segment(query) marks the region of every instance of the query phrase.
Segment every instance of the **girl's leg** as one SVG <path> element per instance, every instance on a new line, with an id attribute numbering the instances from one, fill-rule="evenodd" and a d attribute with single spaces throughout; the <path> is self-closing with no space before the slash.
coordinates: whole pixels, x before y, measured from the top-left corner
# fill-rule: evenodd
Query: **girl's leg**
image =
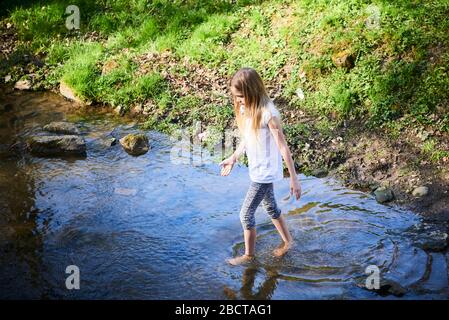
<path id="1" fill-rule="evenodd" d="M 255 255 L 256 230 L 256 228 L 254 227 L 248 230 L 246 228 L 244 231 L 245 248 L 245 252 L 244 255 L 229 259 L 226 261 L 232 265 L 238 265 L 246 263 L 252 261 Z"/>
<path id="2" fill-rule="evenodd" d="M 231 264 L 235 265 L 247 262 L 253 259 L 255 252 L 256 231 L 255 226 L 255 212 L 258 206 L 262 200 L 270 184 L 266 184 L 251 182 L 250 186 L 247 193 L 240 212 L 240 218 L 244 232 L 245 246 L 245 254 L 241 256 L 227 260 Z"/>
<path id="3" fill-rule="evenodd" d="M 288 243 L 293 242 L 293 239 L 289 231 L 284 218 L 281 214 L 277 219 L 272 219 L 272 221 L 281 237 L 284 242 L 284 243 Z"/>
<path id="4" fill-rule="evenodd" d="M 293 247 L 294 243 L 293 239 L 289 231 L 284 218 L 281 214 L 278 219 L 272 219 L 272 221 L 281 236 L 283 240 L 283 244 L 277 248 L 273 251 L 273 254 L 278 257 L 283 256 L 289 249 Z"/>
<path id="5" fill-rule="evenodd" d="M 255 249 L 256 233 L 256 229 L 255 227 L 248 230 L 244 230 L 245 250 L 245 255 L 248 256 L 254 256 L 255 254 Z"/>
<path id="6" fill-rule="evenodd" d="M 263 206 L 272 219 L 272 221 L 281 237 L 283 241 L 283 245 L 281 247 L 274 250 L 274 254 L 277 256 L 282 256 L 292 247 L 293 243 L 293 239 L 289 231 L 285 220 L 281 213 L 281 211 L 277 205 L 274 194 L 273 185 L 272 183 L 271 186 L 267 191 L 264 197 L 262 202 Z"/>

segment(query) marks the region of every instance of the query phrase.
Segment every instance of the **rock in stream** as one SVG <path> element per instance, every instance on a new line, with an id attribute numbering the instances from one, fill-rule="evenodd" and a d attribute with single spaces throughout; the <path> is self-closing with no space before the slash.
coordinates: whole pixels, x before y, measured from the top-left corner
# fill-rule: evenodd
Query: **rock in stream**
<path id="1" fill-rule="evenodd" d="M 41 156 L 47 156 L 70 155 L 75 155 L 86 156 L 86 147 L 84 139 L 82 137 L 74 135 L 62 135 L 60 136 L 37 136 L 29 138 L 27 142 L 27 146 L 30 152 L 33 154 Z"/>
<path id="2" fill-rule="evenodd" d="M 145 154 L 149 149 L 149 145 L 148 138 L 143 134 L 129 134 L 119 140 L 120 143 L 127 153 L 128 153 L 135 156 Z"/>
<path id="3" fill-rule="evenodd" d="M 80 132 L 78 128 L 73 123 L 61 121 L 56 121 L 48 124 L 43 127 L 43 129 L 49 132 L 55 133 L 59 133 L 72 135 L 76 135 L 80 134 Z"/>

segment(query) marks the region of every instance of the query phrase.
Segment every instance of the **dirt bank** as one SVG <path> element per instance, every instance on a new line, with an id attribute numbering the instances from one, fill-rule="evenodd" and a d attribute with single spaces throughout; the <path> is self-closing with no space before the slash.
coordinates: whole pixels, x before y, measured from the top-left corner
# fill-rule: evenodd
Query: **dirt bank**
<path id="1" fill-rule="evenodd" d="M 394 199 L 387 204 L 397 204 L 420 214 L 426 219 L 440 221 L 449 220 L 449 180 L 448 159 L 444 158 L 439 161 L 429 160 L 422 147 L 427 139 L 437 139 L 441 148 L 447 149 L 449 145 L 449 138 L 441 132 L 434 132 L 421 128 L 406 128 L 401 131 L 398 137 L 393 137 L 384 129 L 367 129 L 361 125 L 361 120 L 347 123 L 324 136 L 317 130 L 311 129 L 295 137 L 294 141 L 301 141 L 294 149 L 294 156 L 300 167 L 309 174 L 326 175 L 326 173 L 339 179 L 348 187 L 367 192 L 372 192 L 380 187 L 387 187 L 393 191 Z M 304 115 L 296 117 L 298 123 L 302 123 L 305 127 L 314 128 L 315 119 Z M 427 187 L 427 194 L 420 196 L 415 193 Z"/>

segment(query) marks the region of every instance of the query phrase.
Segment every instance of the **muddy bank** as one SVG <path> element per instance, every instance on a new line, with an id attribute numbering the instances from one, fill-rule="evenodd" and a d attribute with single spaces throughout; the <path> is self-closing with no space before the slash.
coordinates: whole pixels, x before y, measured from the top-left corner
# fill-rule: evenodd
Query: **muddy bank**
<path id="1" fill-rule="evenodd" d="M 346 162 L 341 166 L 336 168 L 336 172 L 345 182 L 349 186 L 364 188 L 373 184 L 380 184 L 390 187 L 393 191 L 397 203 L 421 214 L 425 217 L 432 220 L 449 220 L 449 176 L 447 165 L 435 163 L 422 159 L 422 154 L 419 148 L 420 143 L 414 135 L 413 129 L 408 132 L 404 132 L 403 136 L 397 140 L 392 140 L 374 133 L 358 132 L 349 138 L 346 147 L 348 148 Z M 420 193 L 420 189 L 425 191 Z"/>
<path id="2" fill-rule="evenodd" d="M 400 205 L 422 215 L 426 219 L 440 221 L 449 221 L 449 181 L 448 160 L 444 158 L 437 162 L 431 160 L 422 152 L 422 147 L 425 142 L 433 137 L 438 138 L 440 146 L 447 150 L 449 146 L 449 138 L 440 132 L 427 131 L 423 128 L 405 128 L 397 138 L 391 136 L 386 129 L 368 130 L 360 126 L 360 123 L 349 123 L 325 135 L 314 129 L 314 118 L 303 115 L 298 123 L 305 124 L 309 129 L 295 137 L 293 141 L 300 141 L 293 147 L 295 159 L 304 172 L 311 174 L 324 175 L 328 174 L 337 178 L 350 188 L 374 193 L 376 189 L 383 187 L 392 191 L 393 199 L 385 203 Z"/>

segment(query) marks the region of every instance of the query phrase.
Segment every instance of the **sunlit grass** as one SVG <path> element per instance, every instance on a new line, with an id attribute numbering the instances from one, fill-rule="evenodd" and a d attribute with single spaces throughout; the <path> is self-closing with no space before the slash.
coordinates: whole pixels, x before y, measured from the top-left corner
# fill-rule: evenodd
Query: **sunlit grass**
<path id="1" fill-rule="evenodd" d="M 184 101 L 190 99 L 177 95 L 159 73 L 138 74 L 135 58 L 144 53 L 169 51 L 180 60 L 186 57 L 208 69 L 216 69 L 226 78 L 242 66 L 250 66 L 258 70 L 266 82 L 282 89 L 281 95 L 294 108 L 304 109 L 327 120 L 319 124 L 324 132 L 346 119 L 365 119 L 372 129 L 398 121 L 405 115 L 412 115 L 420 124 L 435 124 L 443 131 L 449 132 L 449 120 L 446 114 L 449 101 L 449 78 L 448 74 L 449 56 L 449 4 L 444 0 L 413 2 L 405 0 L 389 1 L 379 0 L 374 2 L 361 0 L 336 1 L 322 0 L 280 1 L 190 1 L 146 0 L 94 2 L 85 0 L 77 0 L 70 3 L 80 6 L 82 28 L 77 32 L 65 29 L 65 2 L 60 1 L 13 7 L 9 18 L 17 28 L 20 38 L 35 51 L 46 54 L 46 63 L 52 66 L 48 79 L 53 83 L 60 79 L 71 85 L 82 98 L 112 105 L 129 105 L 149 100 L 160 109 L 157 114 L 166 116 L 165 126 L 182 118 L 193 121 L 200 104 L 204 115 L 204 102 Z M 211 120 L 222 126 L 233 116 L 226 102 L 219 106 L 211 106 Z M 336 66 L 332 57 L 346 51 L 353 56 L 354 64 L 348 68 Z M 102 74 L 102 66 L 113 58 L 118 65 L 110 73 Z M 92 42 L 82 36 L 96 31 L 100 39 Z M 304 98 L 298 98 L 298 88 L 304 93 Z M 149 123 L 161 121 L 159 117 L 152 120 L 150 115 Z"/>

